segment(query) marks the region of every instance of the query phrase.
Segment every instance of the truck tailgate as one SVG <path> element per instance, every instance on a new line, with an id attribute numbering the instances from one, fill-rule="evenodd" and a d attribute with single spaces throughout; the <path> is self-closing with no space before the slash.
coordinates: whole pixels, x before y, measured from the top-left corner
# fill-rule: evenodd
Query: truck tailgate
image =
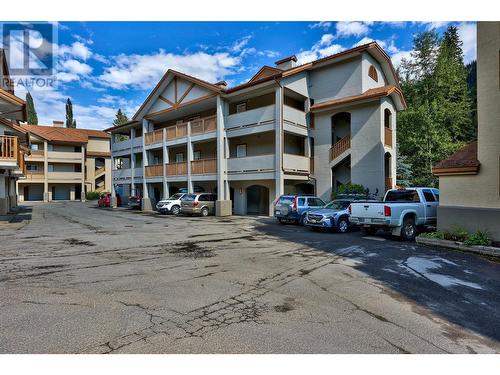
<path id="1" fill-rule="evenodd" d="M 365 203 L 351 203 L 351 212 L 350 216 L 357 219 L 356 221 L 360 223 L 360 224 L 364 223 L 368 224 L 375 223 L 379 223 L 383 220 L 387 219 L 384 215 L 384 203 Z"/>

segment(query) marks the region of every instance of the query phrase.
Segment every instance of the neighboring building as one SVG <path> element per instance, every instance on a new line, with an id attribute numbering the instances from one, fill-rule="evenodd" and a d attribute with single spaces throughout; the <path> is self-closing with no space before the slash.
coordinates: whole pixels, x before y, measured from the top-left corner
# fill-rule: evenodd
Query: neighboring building
<path id="1" fill-rule="evenodd" d="M 20 125 L 30 133 L 31 155 L 26 157 L 26 177 L 17 181 L 17 193 L 20 201 L 85 200 L 85 192 L 96 191 L 111 191 L 111 167 L 110 134 L 103 131 L 73 128 L 65 128 L 63 122 L 54 121 L 53 126 L 27 125 Z"/>
<path id="2" fill-rule="evenodd" d="M 29 152 L 28 145 L 29 139 L 26 131 L 18 125 L 18 121 L 26 121 L 26 106 L 24 101 L 14 95 L 14 90 L 10 79 L 9 72 L 3 49 L 0 49 L 0 215 L 5 215 L 17 205 L 17 201 L 15 185 L 17 179 L 25 174 L 24 154 Z"/>
<path id="3" fill-rule="evenodd" d="M 433 173 L 439 177 L 439 184 L 441 197 L 438 212 L 438 230 L 446 230 L 461 227 L 473 232 L 477 230 L 488 230 L 495 240 L 500 241 L 500 76 L 500 22 L 477 22 L 477 74 L 478 140 L 460 150 L 449 158 L 442 161 L 433 168 Z"/>
<path id="4" fill-rule="evenodd" d="M 276 67 L 263 66 L 247 83 L 228 89 L 225 82 L 210 83 L 169 69 L 128 124 L 106 129 L 112 133 L 112 151 L 114 160 L 113 185 L 121 196 L 138 195 L 143 196 L 143 209 L 150 209 L 158 200 L 183 188 L 192 191 L 201 188 L 208 192 L 218 192 L 219 205 L 227 207 L 231 199 L 235 214 L 272 214 L 272 203 L 277 196 L 286 193 L 315 193 L 326 200 L 330 199 L 332 188 L 351 182 L 361 184 L 380 195 L 395 186 L 396 156 L 396 112 L 406 107 L 390 57 L 375 43 L 370 43 L 297 67 L 295 56 L 276 61 Z"/>

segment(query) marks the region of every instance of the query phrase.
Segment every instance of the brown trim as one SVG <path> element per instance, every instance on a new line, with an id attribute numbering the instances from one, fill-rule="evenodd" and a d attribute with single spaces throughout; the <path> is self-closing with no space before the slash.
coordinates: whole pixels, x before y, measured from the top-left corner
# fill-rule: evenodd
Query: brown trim
<path id="1" fill-rule="evenodd" d="M 180 104 L 189 93 L 196 85 L 195 83 L 191 83 L 191 84 L 186 90 L 179 100 L 178 100 L 177 104 Z"/>
<path id="2" fill-rule="evenodd" d="M 26 104 L 25 101 L 16 96 L 1 88 L 0 89 L 0 96 L 13 104 L 23 106 Z"/>
<path id="3" fill-rule="evenodd" d="M 176 103 L 173 102 L 161 95 L 160 94 L 158 98 L 163 101 L 172 106 L 172 107 L 176 107 Z"/>
<path id="4" fill-rule="evenodd" d="M 376 68 L 372 65 L 370 65 L 368 72 L 368 76 L 374 80 L 376 82 L 378 82 L 378 74 Z"/>
<path id="5" fill-rule="evenodd" d="M 476 175 L 479 171 L 480 167 L 479 165 L 477 166 L 466 167 L 462 167 L 438 168 L 434 168 L 432 169 L 432 173 L 437 176 L 463 175 Z"/>
<path id="6" fill-rule="evenodd" d="M 106 152 L 90 151 L 86 151 L 86 156 L 97 157 L 111 157 L 111 152 Z"/>
<path id="7" fill-rule="evenodd" d="M 288 61 L 292 61 L 296 62 L 297 60 L 297 59 L 296 55 L 293 55 L 286 57 L 275 62 L 276 65 L 279 65 L 284 63 Z"/>
<path id="8" fill-rule="evenodd" d="M 181 104 L 174 108 L 174 107 L 152 113 L 148 113 L 148 114 L 144 116 L 144 118 L 149 119 L 154 116 L 161 114 L 170 112 L 183 107 L 190 105 L 195 104 L 204 100 L 212 98 L 218 95 L 218 93 L 212 93 L 196 99 L 189 101 L 185 103 Z"/>

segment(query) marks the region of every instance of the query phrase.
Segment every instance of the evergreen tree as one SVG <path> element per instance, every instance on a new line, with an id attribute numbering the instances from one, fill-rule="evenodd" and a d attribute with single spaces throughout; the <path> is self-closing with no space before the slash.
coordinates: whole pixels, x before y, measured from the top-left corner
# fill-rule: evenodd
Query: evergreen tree
<path id="1" fill-rule="evenodd" d="M 128 122 L 129 121 L 127 116 L 120 110 L 122 109 L 118 109 L 117 114 L 116 112 L 115 118 L 113 122 L 113 126 L 116 126 L 121 125 Z"/>
<path id="2" fill-rule="evenodd" d="M 66 104 L 66 127 L 69 128 L 76 128 L 76 120 L 74 120 L 73 115 L 73 107 L 70 98 L 68 98 Z"/>
<path id="3" fill-rule="evenodd" d="M 467 84 L 469 96 L 471 104 L 471 118 L 473 133 L 473 138 L 476 139 L 477 137 L 477 61 L 472 61 L 465 66 L 467 73 Z"/>
<path id="4" fill-rule="evenodd" d="M 396 145 L 396 158 L 397 160 L 396 167 L 397 185 L 400 186 L 407 187 L 411 186 L 411 181 L 413 176 L 411 164 L 408 161 L 407 157 L 399 153 L 399 145 Z"/>
<path id="5" fill-rule="evenodd" d="M 34 125 L 38 125 L 38 120 L 37 113 L 35 109 L 33 99 L 29 91 L 26 94 L 26 101 L 27 119 L 28 123 Z"/>

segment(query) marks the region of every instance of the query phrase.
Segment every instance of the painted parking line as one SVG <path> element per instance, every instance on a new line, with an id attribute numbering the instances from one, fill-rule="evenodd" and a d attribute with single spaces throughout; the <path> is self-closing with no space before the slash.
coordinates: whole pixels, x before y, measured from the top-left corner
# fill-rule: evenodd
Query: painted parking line
<path id="1" fill-rule="evenodd" d="M 364 239 L 378 241 L 386 241 L 386 239 L 384 238 L 377 237 L 367 236 L 363 236 L 365 237 L 361 237 Z"/>

